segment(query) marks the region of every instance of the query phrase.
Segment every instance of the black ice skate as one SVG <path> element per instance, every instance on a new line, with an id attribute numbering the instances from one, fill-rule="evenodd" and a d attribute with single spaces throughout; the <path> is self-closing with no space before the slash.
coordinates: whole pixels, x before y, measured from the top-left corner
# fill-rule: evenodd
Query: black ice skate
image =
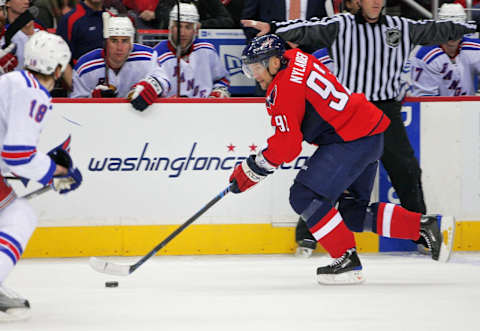
<path id="1" fill-rule="evenodd" d="M 29 302 L 25 299 L 21 298 L 10 290 L 8 290 L 4 287 L 0 285 L 0 321 L 14 321 L 27 319 L 30 315 L 30 306 Z"/>
<path id="2" fill-rule="evenodd" d="M 316 249 L 317 244 L 315 240 L 307 239 L 302 239 L 297 242 L 298 246 L 295 255 L 297 256 L 306 257 L 310 257 L 315 249 Z"/>
<path id="3" fill-rule="evenodd" d="M 451 216 L 433 215 L 424 215 L 421 217 L 420 230 L 420 234 L 426 243 L 433 259 L 442 262 L 447 262 L 449 259 L 452 251 L 455 228 L 455 218 Z"/>
<path id="4" fill-rule="evenodd" d="M 353 284 L 360 283 L 364 281 L 362 270 L 362 266 L 356 251 L 356 248 L 351 248 L 345 252 L 342 256 L 329 265 L 317 268 L 317 283 L 331 285 L 340 284 Z"/>

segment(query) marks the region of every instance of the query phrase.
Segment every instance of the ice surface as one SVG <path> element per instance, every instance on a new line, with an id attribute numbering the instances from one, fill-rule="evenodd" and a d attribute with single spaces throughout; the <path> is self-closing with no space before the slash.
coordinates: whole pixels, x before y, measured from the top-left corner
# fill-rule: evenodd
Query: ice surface
<path id="1" fill-rule="evenodd" d="M 366 281 L 363 285 L 343 286 L 322 286 L 315 282 L 315 267 L 331 262 L 323 254 L 307 259 L 284 255 L 222 256 L 163 256 L 153 258 L 132 274 L 121 278 L 98 273 L 91 269 L 86 258 L 68 259 L 22 259 L 5 283 L 28 299 L 32 306 L 32 316 L 28 321 L 0 324 L 0 330 L 30 331 L 37 330 L 85 331 L 162 330 L 221 331 L 310 330 L 330 331 L 335 330 L 402 330 L 441 331 L 480 330 L 478 313 L 480 302 L 480 253 L 454 253 L 451 263 L 441 264 L 426 257 L 413 254 L 361 254 Z M 119 281 L 119 288 L 105 288 L 105 281 Z M 133 263 L 137 258 L 112 258 L 116 262 Z"/>

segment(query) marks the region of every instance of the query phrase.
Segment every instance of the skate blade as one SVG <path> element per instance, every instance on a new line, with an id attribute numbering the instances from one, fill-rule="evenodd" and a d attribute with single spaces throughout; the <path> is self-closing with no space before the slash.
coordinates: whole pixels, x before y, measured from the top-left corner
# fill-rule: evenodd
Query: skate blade
<path id="1" fill-rule="evenodd" d="M 442 242 L 440 249 L 439 260 L 437 261 L 441 262 L 446 263 L 450 258 L 453 247 L 454 241 L 455 230 L 456 224 L 454 216 L 443 216 L 441 220 L 441 224 Z"/>
<path id="2" fill-rule="evenodd" d="M 423 255 L 431 256 L 431 252 L 429 248 L 424 246 L 423 244 L 417 244 L 417 252 Z"/>
<path id="3" fill-rule="evenodd" d="M 9 309 L 5 312 L 0 312 L 0 322 L 9 322 L 20 321 L 24 320 L 29 319 L 31 315 L 30 312 L 30 308 L 13 308 Z"/>
<path id="4" fill-rule="evenodd" d="M 366 280 L 365 279 L 362 270 L 356 270 L 338 274 L 332 274 L 324 275 L 326 274 L 318 275 L 317 273 L 317 283 L 324 285 L 350 285 L 362 283 Z"/>
<path id="5" fill-rule="evenodd" d="M 295 254 L 295 256 L 304 258 L 308 258 L 312 255 L 313 251 L 313 249 L 302 247 L 297 247 Z"/>

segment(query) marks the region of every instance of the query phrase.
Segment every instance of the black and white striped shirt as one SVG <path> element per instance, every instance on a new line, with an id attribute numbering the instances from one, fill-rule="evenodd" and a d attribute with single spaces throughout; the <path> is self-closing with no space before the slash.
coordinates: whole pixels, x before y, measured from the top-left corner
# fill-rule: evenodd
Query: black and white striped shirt
<path id="1" fill-rule="evenodd" d="M 347 13 L 321 19 L 315 18 L 308 20 L 296 20 L 284 22 L 277 22 L 271 25 L 275 33 L 286 40 L 294 42 L 302 46 L 321 48 L 328 47 L 331 56 L 335 64 L 335 69 L 334 73 L 342 84 L 349 88 L 351 92 L 364 93 L 369 101 L 389 100 L 396 98 L 400 91 L 400 76 L 402 69 L 409 57 L 411 51 L 415 45 L 433 45 L 459 39 L 465 34 L 475 32 L 476 26 L 472 24 L 430 20 L 420 21 L 414 21 L 406 18 L 386 15 L 381 16 L 377 23 L 367 23 L 360 14 L 354 15 Z"/>

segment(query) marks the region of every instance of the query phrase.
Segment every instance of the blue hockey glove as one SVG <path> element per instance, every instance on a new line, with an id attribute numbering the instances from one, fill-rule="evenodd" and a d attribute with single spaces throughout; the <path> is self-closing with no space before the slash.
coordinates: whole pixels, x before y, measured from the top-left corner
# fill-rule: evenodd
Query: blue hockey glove
<path id="1" fill-rule="evenodd" d="M 53 189 L 61 194 L 64 194 L 74 190 L 79 187 L 83 179 L 80 171 L 76 168 L 69 168 L 67 175 L 54 176 L 52 185 Z"/>

